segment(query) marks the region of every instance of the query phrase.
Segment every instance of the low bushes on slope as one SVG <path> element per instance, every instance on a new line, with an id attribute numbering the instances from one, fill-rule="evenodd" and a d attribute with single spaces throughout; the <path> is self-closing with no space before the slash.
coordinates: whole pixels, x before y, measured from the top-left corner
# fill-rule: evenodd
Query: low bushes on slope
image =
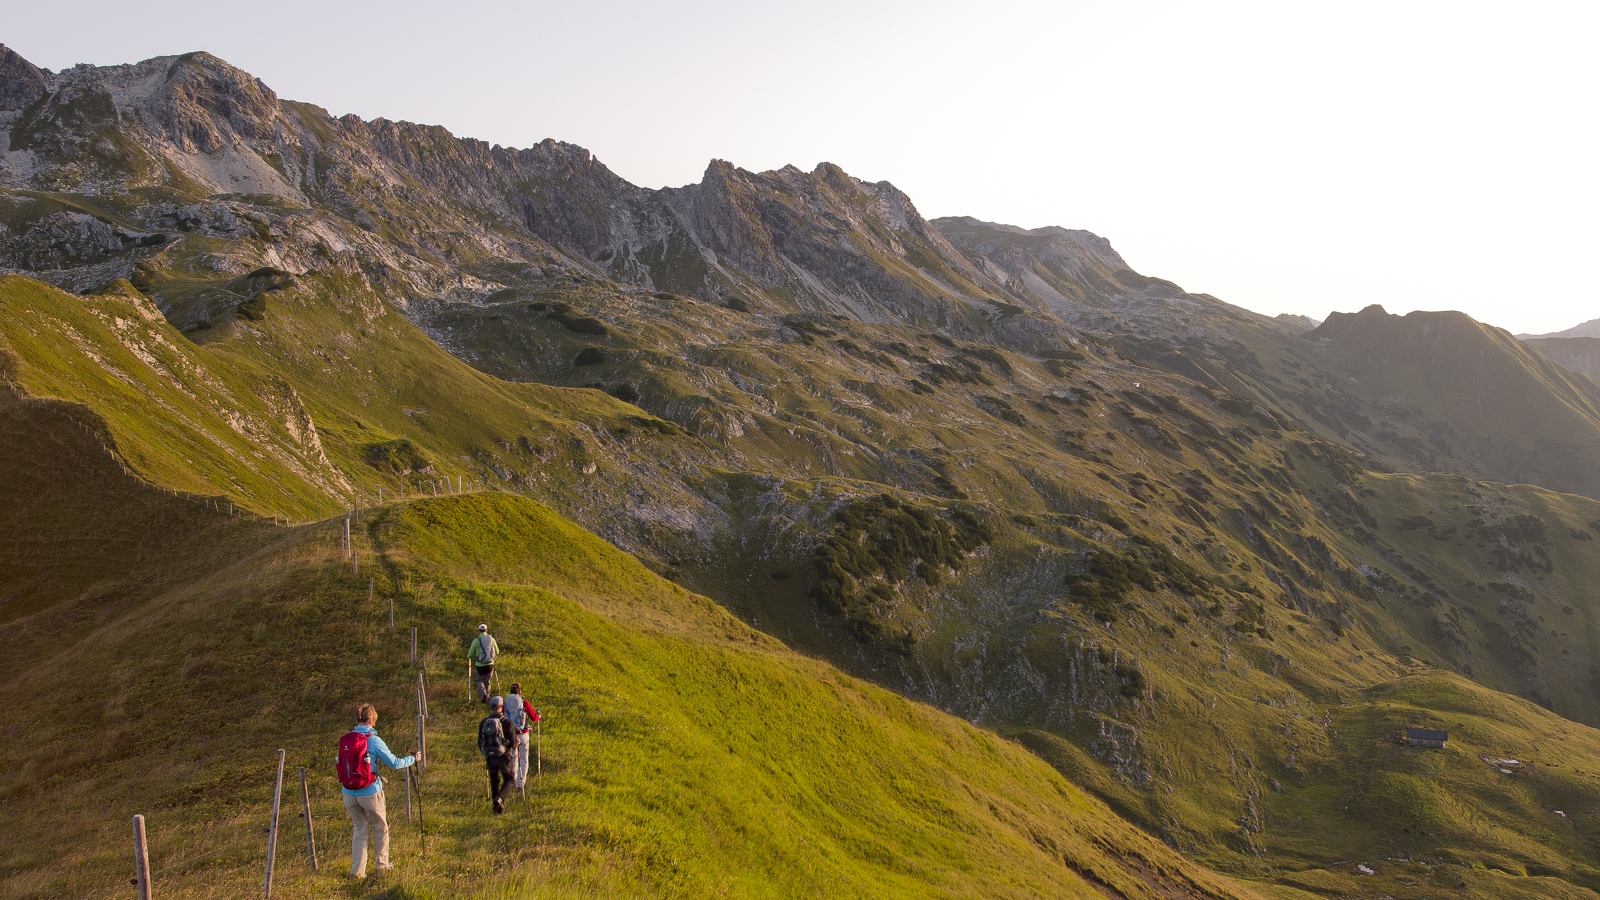
<path id="1" fill-rule="evenodd" d="M 414 672 L 405 662 L 405 629 L 417 624 L 431 684 L 430 765 L 423 778 L 430 833 L 425 856 L 418 831 L 405 825 L 400 781 L 387 790 L 399 872 L 391 877 L 405 896 L 706 896 L 1099 896 L 1098 885 L 1130 897 L 1243 895 L 1123 823 L 1019 747 L 787 651 L 532 502 L 506 495 L 474 495 L 377 510 L 354 530 L 363 575 L 352 577 L 332 524 L 257 535 L 257 552 L 176 584 L 133 585 L 100 624 L 57 636 L 31 668 L 0 683 L 7 723 L 29 736 L 0 746 L 0 793 L 10 813 L 0 821 L 0 890 L 18 898 L 107 890 L 127 878 L 127 816 L 146 814 L 162 897 L 238 895 L 259 889 L 262 835 L 276 748 L 308 769 L 325 870 L 313 876 L 299 854 L 294 813 L 280 842 L 277 878 L 279 896 L 341 896 L 348 835 L 331 775 L 332 750 L 359 699 L 378 703 L 380 734 L 407 753 Z M 546 715 L 543 775 L 529 786 L 530 804 L 491 819 L 472 737 L 482 707 L 464 700 L 463 644 L 478 620 L 492 622 L 504 649 L 499 678 L 521 680 Z M 65 666 L 97 673 L 92 680 L 59 680 Z M 387 597 L 396 597 L 398 631 L 387 631 Z"/>

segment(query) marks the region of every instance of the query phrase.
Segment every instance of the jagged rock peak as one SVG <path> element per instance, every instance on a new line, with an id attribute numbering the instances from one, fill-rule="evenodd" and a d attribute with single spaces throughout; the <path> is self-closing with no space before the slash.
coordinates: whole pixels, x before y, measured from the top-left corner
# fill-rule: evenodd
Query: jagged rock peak
<path id="1" fill-rule="evenodd" d="M 47 78 L 44 72 L 7 46 L 0 44 L 0 111 L 14 111 L 24 109 L 36 102 L 48 92 Z"/>
<path id="2" fill-rule="evenodd" d="M 183 150 L 213 153 L 232 143 L 227 131 L 248 139 L 267 140 L 274 136 L 279 108 L 277 95 L 260 80 L 208 53 L 197 52 L 176 57 L 168 67 L 166 81 L 159 106 L 162 124 L 173 143 Z M 226 129 L 217 127 L 225 122 Z"/>

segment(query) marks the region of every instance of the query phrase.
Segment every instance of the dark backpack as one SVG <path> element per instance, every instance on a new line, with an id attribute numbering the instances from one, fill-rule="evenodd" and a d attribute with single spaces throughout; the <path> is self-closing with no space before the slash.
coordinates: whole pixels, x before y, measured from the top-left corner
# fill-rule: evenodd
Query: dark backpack
<path id="1" fill-rule="evenodd" d="M 363 732 L 352 731 L 343 736 L 339 741 L 336 767 L 338 780 L 344 788 L 351 790 L 361 790 L 371 785 L 376 779 L 367 755 L 368 749 L 368 735 Z"/>
<path id="2" fill-rule="evenodd" d="M 505 735 L 501 722 L 505 721 L 503 717 L 489 716 L 480 722 L 478 741 L 478 746 L 481 752 L 488 758 L 503 756 L 509 751 L 510 747 Z"/>

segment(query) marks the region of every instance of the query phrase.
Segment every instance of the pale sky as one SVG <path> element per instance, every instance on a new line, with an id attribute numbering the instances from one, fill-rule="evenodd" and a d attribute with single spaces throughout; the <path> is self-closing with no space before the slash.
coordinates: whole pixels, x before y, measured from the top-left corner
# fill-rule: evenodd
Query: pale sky
<path id="1" fill-rule="evenodd" d="M 697 182 L 712 157 L 754 170 L 832 161 L 863 180 L 888 180 L 909 194 L 924 216 L 965 215 L 1032 228 L 1050 224 L 1091 230 L 1108 238 L 1135 269 L 1261 312 L 1324 315 L 1380 303 L 1391 312 L 1452 308 L 1515 332 L 1554 332 L 1600 316 L 1600 289 L 1589 271 L 1599 245 L 1600 3 L 987 2 L 596 2 L 360 3 L 64 2 L 8 9 L 0 39 L 37 65 L 114 64 L 202 48 L 260 77 L 282 97 L 316 103 L 334 112 L 443 125 L 455 134 L 518 147 L 551 137 L 585 146 L 623 178 L 651 188 Z"/>

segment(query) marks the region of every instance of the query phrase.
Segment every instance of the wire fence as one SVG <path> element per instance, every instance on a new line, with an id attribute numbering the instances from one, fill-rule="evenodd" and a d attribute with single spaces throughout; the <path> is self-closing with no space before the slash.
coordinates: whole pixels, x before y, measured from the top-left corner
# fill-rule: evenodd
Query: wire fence
<path id="1" fill-rule="evenodd" d="M 275 764 L 279 787 L 273 790 L 274 800 L 267 813 L 275 827 L 252 828 L 236 840 L 173 860 L 157 858 L 151 862 L 141 898 L 162 887 L 183 886 L 185 880 L 199 876 L 220 874 L 210 865 L 194 866 L 243 847 L 255 847 L 259 854 L 246 851 L 224 875 L 232 882 L 241 867 L 257 867 L 262 872 L 261 895 L 271 898 L 274 856 L 301 857 L 313 871 L 327 867 L 323 854 L 316 851 L 317 822 L 330 826 L 349 821 L 347 815 L 314 813 L 311 794 L 290 790 L 287 802 L 305 807 L 286 815 L 277 801 L 281 795 L 281 781 L 287 755 L 282 749 Z M 409 662 L 416 669 L 415 690 L 415 739 L 418 770 L 425 762 L 428 678 L 425 658 L 417 652 L 416 629 L 412 629 L 409 648 Z M 403 769 L 406 824 L 412 823 L 412 803 L 414 790 L 417 804 L 416 824 L 421 828 L 424 854 L 426 850 L 426 828 L 421 813 L 420 779 L 413 779 L 411 767 Z M 303 782 L 307 771 L 317 771 L 318 754 L 302 743 L 296 756 L 305 760 L 306 766 L 299 766 Z M 90 900 L 127 894 L 127 887 L 111 886 L 86 894 L 73 892 L 72 896 Z M 135 860 L 149 856 L 140 817 L 135 817 Z M 295 845 L 294 824 L 298 821 L 303 829 L 299 850 L 289 850 Z M 355 550 L 346 537 L 342 549 L 353 561 Z M 388 811 L 389 833 L 394 834 L 396 809 Z M 141 888 L 137 872 L 129 884 L 136 889 Z M 207 834 L 214 834 L 217 826 L 206 826 Z M 368 584 L 369 601 L 372 597 L 372 584 Z M 323 834 L 337 830 L 330 827 Z M 288 845 L 273 853 L 282 844 Z"/>

